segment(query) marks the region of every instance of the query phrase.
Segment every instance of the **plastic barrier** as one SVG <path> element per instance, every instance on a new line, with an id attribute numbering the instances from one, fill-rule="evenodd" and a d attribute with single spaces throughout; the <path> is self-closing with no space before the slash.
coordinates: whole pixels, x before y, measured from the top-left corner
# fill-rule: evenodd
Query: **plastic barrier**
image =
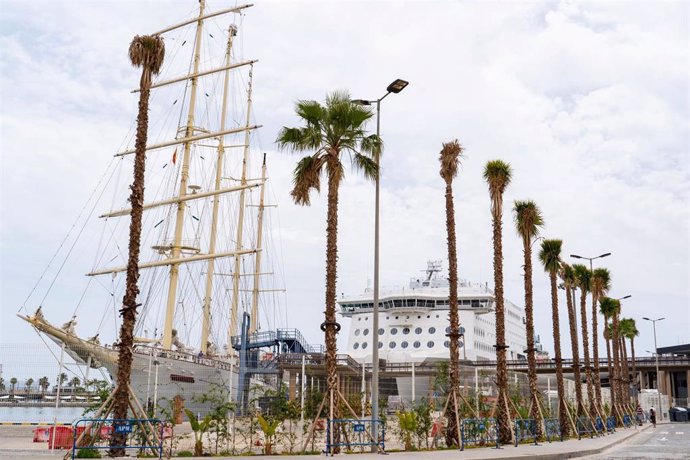
<path id="1" fill-rule="evenodd" d="M 50 437 L 50 431 L 51 427 L 38 427 L 33 430 L 33 442 L 45 442 L 49 441 Z"/>
<path id="2" fill-rule="evenodd" d="M 534 445 L 538 445 L 537 436 L 537 425 L 535 419 L 522 419 L 520 420 L 515 420 L 515 446 L 518 446 L 519 442 L 527 440 L 532 439 L 534 443 Z"/>
<path id="3" fill-rule="evenodd" d="M 72 446 L 73 431 L 72 427 L 68 426 L 57 426 L 49 428 L 48 449 L 70 449 Z"/>
<path id="4" fill-rule="evenodd" d="M 353 447 L 378 446 L 385 451 L 385 425 L 381 420 L 361 419 L 331 419 L 327 420 L 326 435 L 326 454 L 331 454 L 333 449 L 340 447 L 344 447 L 349 450 Z M 334 429 L 334 438 L 331 444 L 331 430 Z M 372 431 L 373 425 L 375 425 L 378 435 Z"/>
<path id="5" fill-rule="evenodd" d="M 461 450 L 464 450 L 465 446 L 471 444 L 482 446 L 494 443 L 496 448 L 499 448 L 498 430 L 495 418 L 482 418 L 480 419 L 465 419 L 461 420 Z"/>

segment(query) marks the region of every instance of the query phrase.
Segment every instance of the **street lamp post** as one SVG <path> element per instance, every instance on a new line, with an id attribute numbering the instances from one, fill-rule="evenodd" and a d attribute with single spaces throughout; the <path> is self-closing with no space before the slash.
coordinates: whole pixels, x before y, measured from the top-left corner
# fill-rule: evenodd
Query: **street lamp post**
<path id="1" fill-rule="evenodd" d="M 659 368 L 658 351 L 657 341 L 656 334 L 656 322 L 666 319 L 663 317 L 655 319 L 652 319 L 645 317 L 642 318 L 653 323 L 654 339 L 655 346 L 656 370 L 656 383 L 658 395 L 658 413 L 661 414 L 663 420 L 663 412 L 661 409 L 661 401 L 660 378 Z"/>
<path id="2" fill-rule="evenodd" d="M 374 240 L 374 274 L 372 343 L 372 434 L 377 442 L 378 440 L 378 433 L 376 425 L 376 421 L 378 417 L 378 401 L 379 361 L 378 357 L 379 327 L 379 224 L 380 180 L 380 142 L 379 147 L 376 151 L 375 156 L 376 170 L 375 191 L 375 217 Z M 380 141 L 380 108 L 382 100 L 392 93 L 396 94 L 402 91 L 410 83 L 401 79 L 397 79 L 389 84 L 384 95 L 375 101 L 358 99 L 351 102 L 362 105 L 369 105 L 376 104 L 377 117 L 376 118 L 376 129 L 377 141 Z M 372 445 L 372 451 L 376 451 L 377 447 Z"/>
<path id="3" fill-rule="evenodd" d="M 589 260 L 590 266 L 590 271 L 593 271 L 592 261 L 597 259 L 606 257 L 611 255 L 611 253 L 606 253 L 604 254 L 590 258 L 591 257 L 586 257 L 573 254 L 570 255 L 570 257 L 577 259 Z"/>

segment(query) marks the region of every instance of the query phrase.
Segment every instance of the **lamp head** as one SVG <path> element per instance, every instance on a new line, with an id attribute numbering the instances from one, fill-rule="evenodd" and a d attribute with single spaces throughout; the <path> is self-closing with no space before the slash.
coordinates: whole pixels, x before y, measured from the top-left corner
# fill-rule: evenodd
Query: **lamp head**
<path id="1" fill-rule="evenodd" d="M 597 257 L 600 258 L 606 257 L 611 255 L 611 253 L 607 253 L 603 254 Z"/>
<path id="2" fill-rule="evenodd" d="M 582 259 L 582 257 L 578 255 L 571 254 L 570 257 L 577 259 Z"/>
<path id="3" fill-rule="evenodd" d="M 651 319 L 647 317 L 643 317 L 643 320 L 651 321 Z"/>
<path id="4" fill-rule="evenodd" d="M 368 106 L 372 105 L 371 104 L 371 101 L 360 99 L 354 99 L 356 100 L 351 100 L 351 103 L 359 105 Z"/>
<path id="5" fill-rule="evenodd" d="M 400 93 L 406 86 L 410 83 L 406 81 L 401 79 L 396 79 L 396 80 L 389 84 L 386 90 L 390 93 Z"/>

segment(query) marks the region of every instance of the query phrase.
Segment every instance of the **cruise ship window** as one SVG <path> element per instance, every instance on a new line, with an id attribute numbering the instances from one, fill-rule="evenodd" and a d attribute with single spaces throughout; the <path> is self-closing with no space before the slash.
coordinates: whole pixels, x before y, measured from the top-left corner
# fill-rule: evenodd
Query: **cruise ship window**
<path id="1" fill-rule="evenodd" d="M 401 344 L 401 348 L 406 348 L 408 347 L 408 343 L 407 341 L 403 341 Z"/>
<path id="2" fill-rule="evenodd" d="M 363 335 L 366 336 L 368 335 L 369 331 L 369 329 L 364 329 L 363 331 Z"/>
<path id="3" fill-rule="evenodd" d="M 445 331 L 447 334 L 450 333 L 450 326 L 446 327 Z"/>
<path id="4" fill-rule="evenodd" d="M 354 333 L 355 336 L 359 336 L 360 332 L 359 328 L 358 330 L 357 328 Z"/>
<path id="5" fill-rule="evenodd" d="M 402 333 L 406 335 L 410 333 L 410 328 L 406 327 L 402 329 Z"/>
<path id="6" fill-rule="evenodd" d="M 383 343 L 382 342 L 378 342 L 378 347 L 380 350 L 383 346 Z"/>
<path id="7" fill-rule="evenodd" d="M 398 331 L 397 328 L 393 327 L 390 331 L 391 335 L 396 335 Z"/>
<path id="8" fill-rule="evenodd" d="M 429 348 L 433 348 L 434 346 L 434 342 L 432 341 L 428 341 L 427 343 L 427 347 Z"/>
<path id="9" fill-rule="evenodd" d="M 427 318 L 430 318 L 430 315 L 427 315 Z"/>
<path id="10" fill-rule="evenodd" d="M 392 341 L 389 344 L 389 348 L 392 349 L 394 349 L 396 346 L 396 342 Z"/>
<path id="11" fill-rule="evenodd" d="M 421 344 L 419 341 L 415 341 L 413 344 L 413 347 L 416 348 L 420 348 Z"/>
<path id="12" fill-rule="evenodd" d="M 385 331 L 383 328 L 379 328 L 378 331 L 379 335 L 383 335 Z"/>
<path id="13" fill-rule="evenodd" d="M 434 334 L 436 331 L 435 327 L 430 327 L 428 331 L 430 335 L 431 334 Z"/>
<path id="14" fill-rule="evenodd" d="M 421 327 L 417 327 L 415 330 L 416 335 L 417 334 L 421 334 L 422 333 L 422 329 Z"/>
<path id="15" fill-rule="evenodd" d="M 450 342 L 451 341 L 445 341 L 444 344 L 445 347 L 448 348 L 449 348 Z"/>
<path id="16" fill-rule="evenodd" d="M 363 342 L 362 345 L 362 349 L 366 349 L 368 345 L 368 343 L 367 342 Z"/>
<path id="17" fill-rule="evenodd" d="M 356 350 L 359 348 L 359 343 L 357 342 L 356 341 L 353 345 L 353 349 Z"/>

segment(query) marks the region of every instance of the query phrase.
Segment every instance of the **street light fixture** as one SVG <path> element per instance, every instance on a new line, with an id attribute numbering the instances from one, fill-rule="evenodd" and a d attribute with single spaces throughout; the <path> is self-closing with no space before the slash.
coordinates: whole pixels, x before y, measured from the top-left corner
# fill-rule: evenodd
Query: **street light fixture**
<path id="1" fill-rule="evenodd" d="M 379 147 L 375 153 L 376 172 L 375 185 L 375 192 L 374 265 L 373 307 L 372 344 L 372 428 L 373 436 L 378 437 L 376 423 L 378 416 L 379 358 L 378 348 L 379 338 L 379 226 L 380 180 L 380 143 Z M 370 100 L 356 99 L 351 102 L 361 105 L 369 106 L 375 103 L 377 115 L 376 120 L 376 130 L 377 140 L 380 142 L 380 108 L 382 100 L 392 93 L 396 94 L 401 92 L 410 83 L 401 79 L 397 79 L 389 84 L 384 95 L 378 99 L 374 100 Z M 372 451 L 375 451 L 376 447 L 372 445 Z"/>
<path id="2" fill-rule="evenodd" d="M 645 317 L 642 318 L 653 323 L 654 338 L 655 348 L 656 354 L 655 352 L 656 364 L 656 383 L 658 395 L 658 410 L 661 411 L 661 398 L 660 383 L 659 362 L 659 358 L 656 334 L 656 322 L 660 321 L 665 319 L 665 317 L 654 319 L 652 319 Z M 659 412 L 662 418 L 663 420 L 663 412 Z"/>
<path id="3" fill-rule="evenodd" d="M 589 260 L 590 264 L 590 271 L 592 271 L 592 261 L 597 259 L 606 257 L 611 255 L 611 253 L 604 253 L 604 254 L 594 257 L 586 257 L 578 255 L 572 254 L 569 256 L 576 259 L 580 259 Z"/>

